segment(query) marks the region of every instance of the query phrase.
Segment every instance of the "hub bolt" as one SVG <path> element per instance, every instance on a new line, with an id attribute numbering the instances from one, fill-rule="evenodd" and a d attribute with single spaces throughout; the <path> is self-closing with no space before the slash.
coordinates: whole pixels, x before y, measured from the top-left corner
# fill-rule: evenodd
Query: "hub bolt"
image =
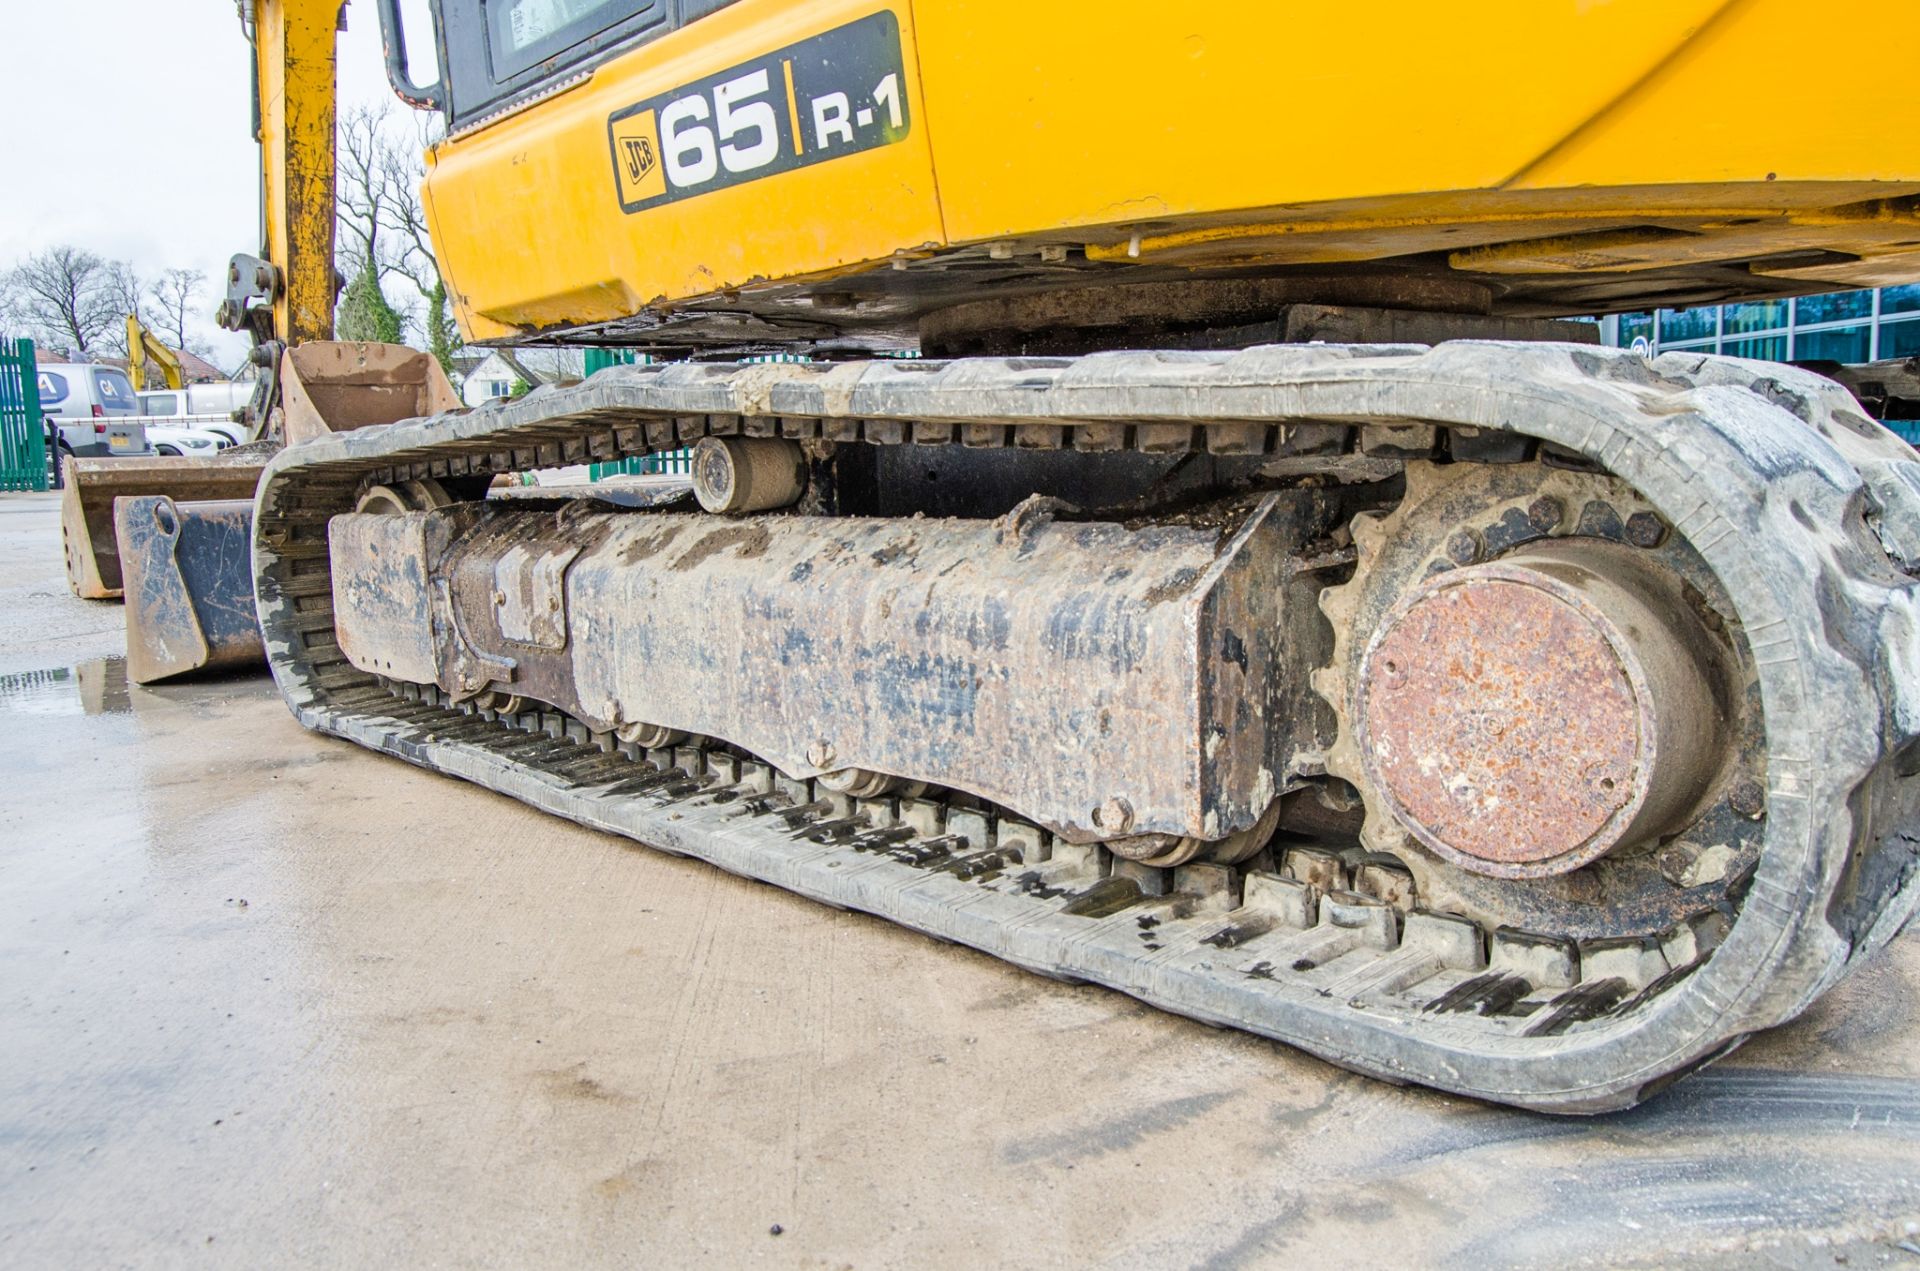
<path id="1" fill-rule="evenodd" d="M 1457 565 L 1464 566 L 1472 564 L 1479 560 L 1482 552 L 1482 543 L 1479 535 L 1474 530 L 1461 530 L 1452 535 L 1448 541 L 1446 549 L 1448 557 Z"/>
<path id="2" fill-rule="evenodd" d="M 1117 796 L 1109 799 L 1093 811 L 1092 818 L 1095 827 L 1109 834 L 1125 834 L 1133 824 L 1134 814 L 1130 804 L 1126 799 Z"/>
<path id="3" fill-rule="evenodd" d="M 1565 515 L 1565 508 L 1561 499 L 1551 496 L 1542 496 L 1533 500 L 1528 506 L 1527 515 L 1529 522 L 1533 528 L 1543 533 L 1550 532 L 1561 524 Z"/>
<path id="4" fill-rule="evenodd" d="M 1650 549 L 1659 547 L 1664 541 L 1669 529 L 1661 517 L 1651 512 L 1641 512 L 1630 515 L 1624 527 L 1628 541 L 1638 547 Z"/>
<path id="5" fill-rule="evenodd" d="M 1764 809 L 1765 803 L 1764 792 L 1758 783 L 1750 779 L 1744 779 L 1736 783 L 1729 795 L 1729 806 L 1739 815 L 1748 819 L 1758 819 Z"/>

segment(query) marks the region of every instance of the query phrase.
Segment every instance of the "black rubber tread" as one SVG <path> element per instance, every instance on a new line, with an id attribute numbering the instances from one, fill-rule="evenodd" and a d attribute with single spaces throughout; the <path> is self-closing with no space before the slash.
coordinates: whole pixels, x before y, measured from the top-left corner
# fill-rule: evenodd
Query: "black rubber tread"
<path id="1" fill-rule="evenodd" d="M 1909 787 L 1895 766 L 1920 737 L 1920 617 L 1907 551 L 1920 467 L 1833 385 L 1789 368 L 1674 355 L 1653 361 L 1592 347 L 1464 342 L 1431 348 L 1273 347 L 1222 353 L 1107 353 L 1078 358 L 806 365 L 624 367 L 507 405 L 321 439 L 280 455 L 263 478 L 256 520 L 258 595 L 272 669 L 301 722 L 487 785 L 558 813 L 840 904 L 868 910 L 1049 973 L 1097 981 L 1180 1013 L 1273 1036 L 1351 1068 L 1555 1112 L 1623 1107 L 1756 1030 L 1791 1018 L 1870 950 L 1907 923 L 1919 901 Z M 1417 1002 L 1348 1004 L 1311 985 L 1216 971 L 1206 950 L 1146 954 L 1095 935 L 1058 935 L 1040 916 L 970 892 L 929 900 L 906 882 L 868 888 L 846 872 L 803 876 L 773 837 L 703 823 L 651 793 L 587 799 L 536 770 L 464 742 L 425 741 L 381 708 L 336 703 L 333 693 L 368 685 L 324 635 L 298 630 L 290 571 L 325 569 L 322 482 L 337 492 L 370 473 L 484 471 L 483 463 L 570 462 L 614 446 L 629 453 L 672 445 L 698 420 L 769 431 L 812 420 L 829 434 L 878 421 L 933 421 L 961 426 L 1065 425 L 1063 445 L 1085 424 L 1426 426 L 1521 434 L 1585 458 L 1630 483 L 1689 539 L 1722 581 L 1757 663 L 1768 736 L 1767 834 L 1752 886 L 1724 944 L 1694 969 L 1567 1030 L 1534 1036 L 1491 1019 L 1422 1012 Z"/>

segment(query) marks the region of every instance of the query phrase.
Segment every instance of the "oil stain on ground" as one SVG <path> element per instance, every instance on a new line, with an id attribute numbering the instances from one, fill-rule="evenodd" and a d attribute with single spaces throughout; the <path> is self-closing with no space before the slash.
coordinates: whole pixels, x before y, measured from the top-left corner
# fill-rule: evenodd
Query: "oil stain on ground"
<path id="1" fill-rule="evenodd" d="M 1052 1159 L 1063 1161 L 1093 1158 L 1135 1147 L 1152 1136 L 1194 1120 L 1231 1097 L 1231 1092 L 1221 1091 L 1193 1095 L 1148 1105 L 1128 1112 L 1101 1124 L 1011 1142 L 1001 1149 L 1000 1156 L 1007 1164 L 1025 1164 Z"/>

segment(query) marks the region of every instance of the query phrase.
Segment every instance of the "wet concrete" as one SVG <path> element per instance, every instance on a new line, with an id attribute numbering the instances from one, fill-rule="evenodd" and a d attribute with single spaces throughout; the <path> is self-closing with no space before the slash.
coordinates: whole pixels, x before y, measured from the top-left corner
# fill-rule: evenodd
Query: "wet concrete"
<path id="1" fill-rule="evenodd" d="M 118 606 L 72 600 L 63 586 L 52 497 L 4 495 L 0 513 L 0 1005 L 0 1265 L 21 1267 L 315 1264 L 896 1266 L 1607 1265 L 1919 1265 L 1920 1148 L 1920 940 L 1909 938 L 1807 1015 L 1633 1113 L 1586 1122 L 1548 1119 L 1359 1079 L 1279 1046 L 1169 1018 L 1099 988 L 1058 986 L 967 952 L 578 829 L 491 794 L 298 730 L 263 676 L 144 689 L 125 683 Z"/>

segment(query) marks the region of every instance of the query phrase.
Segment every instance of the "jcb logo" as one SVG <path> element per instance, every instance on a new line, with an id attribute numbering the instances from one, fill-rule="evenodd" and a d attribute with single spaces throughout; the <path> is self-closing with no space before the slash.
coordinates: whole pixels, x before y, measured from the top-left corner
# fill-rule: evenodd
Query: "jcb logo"
<path id="1" fill-rule="evenodd" d="M 618 194 L 623 207 L 662 197 L 668 193 L 654 111 L 648 110 L 610 121 L 609 130 L 610 150 Z"/>
<path id="2" fill-rule="evenodd" d="M 651 140 L 645 137 L 628 137 L 622 139 L 625 157 L 625 163 L 628 182 L 637 185 L 656 166 L 657 158 Z"/>

